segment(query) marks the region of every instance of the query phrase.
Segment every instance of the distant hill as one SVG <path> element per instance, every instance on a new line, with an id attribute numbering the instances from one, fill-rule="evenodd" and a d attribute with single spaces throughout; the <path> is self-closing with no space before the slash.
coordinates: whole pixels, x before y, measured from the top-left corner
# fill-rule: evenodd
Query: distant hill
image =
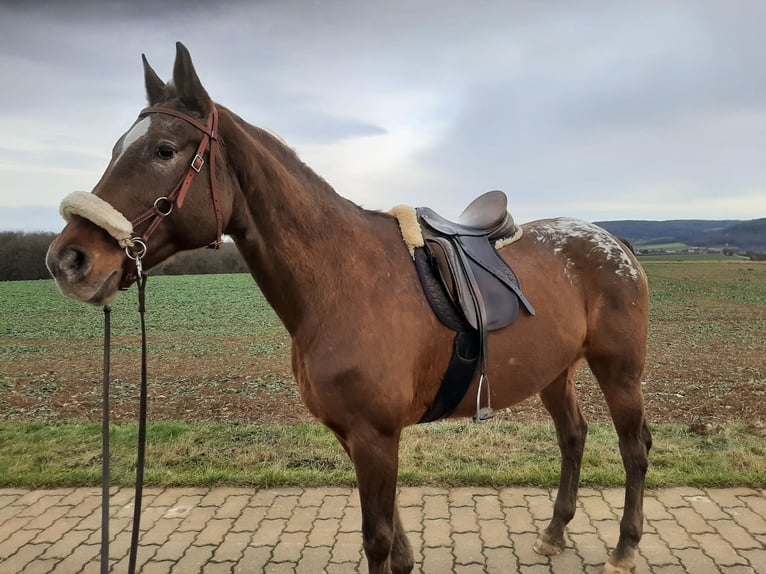
<path id="1" fill-rule="evenodd" d="M 727 246 L 745 251 L 766 252 L 766 218 L 745 221 L 737 220 L 676 220 L 658 221 L 628 220 L 595 222 L 600 226 L 616 236 L 624 237 L 637 246 L 670 243 L 681 243 L 697 247 L 722 247 Z"/>

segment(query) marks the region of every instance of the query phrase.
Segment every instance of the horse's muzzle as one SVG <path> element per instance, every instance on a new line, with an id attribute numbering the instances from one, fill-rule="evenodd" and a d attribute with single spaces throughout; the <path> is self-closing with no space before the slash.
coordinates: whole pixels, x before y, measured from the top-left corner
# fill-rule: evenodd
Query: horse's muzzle
<path id="1" fill-rule="evenodd" d="M 65 295 L 76 300 L 99 306 L 109 304 L 116 296 L 123 273 L 123 266 L 125 262 L 125 253 L 100 229 L 87 223 L 80 225 L 70 223 L 51 244 L 46 256 L 46 265 L 61 292 Z"/>

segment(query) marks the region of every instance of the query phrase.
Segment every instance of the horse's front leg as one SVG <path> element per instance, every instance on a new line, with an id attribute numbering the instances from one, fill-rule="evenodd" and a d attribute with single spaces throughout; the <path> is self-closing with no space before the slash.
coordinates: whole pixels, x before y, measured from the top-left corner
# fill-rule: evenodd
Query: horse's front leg
<path id="1" fill-rule="evenodd" d="M 341 440 L 350 456 L 355 467 L 361 503 L 363 544 L 369 567 L 369 574 L 407 574 L 412 571 L 414 564 L 412 551 L 400 521 L 396 505 L 396 499 L 398 464 L 399 431 L 390 436 L 369 428 L 362 431 L 358 430 L 349 434 Z"/>

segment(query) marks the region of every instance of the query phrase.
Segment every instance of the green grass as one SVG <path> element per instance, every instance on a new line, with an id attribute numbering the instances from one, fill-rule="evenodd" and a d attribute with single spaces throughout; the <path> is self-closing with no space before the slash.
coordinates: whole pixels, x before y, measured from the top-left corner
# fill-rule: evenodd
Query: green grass
<path id="1" fill-rule="evenodd" d="M 353 468 L 331 432 L 319 425 L 276 425 L 166 422 L 149 423 L 148 434 L 146 479 L 147 485 L 180 486 L 245 485 L 262 487 L 287 486 L 354 485 Z M 426 425 L 405 430 L 400 457 L 400 484 L 409 485 L 555 486 L 558 481 L 559 455 L 553 428 L 545 424 L 523 425 L 495 422 L 484 425 L 451 422 Z M 653 427 L 654 443 L 647 483 L 651 487 L 678 485 L 766 487 L 766 442 L 762 436 L 735 425 L 706 435 L 696 435 L 672 424 Z M 100 424 L 69 421 L 61 424 L 25 423 L 0 423 L 0 487 L 62 487 L 100 484 Z M 614 432 L 609 426 L 593 425 L 590 431 L 583 464 L 582 484 L 593 486 L 611 486 L 624 484 L 624 474 Z M 130 485 L 134 479 L 134 463 L 137 426 L 132 424 L 111 428 L 113 484 Z"/>
<path id="2" fill-rule="evenodd" d="M 82 362 L 81 370 L 67 376 L 99 381 L 103 312 L 60 296 L 52 281 L 0 282 L 0 486 L 70 486 L 100 483 L 100 424 L 57 419 L 48 406 L 48 397 L 60 382 L 47 372 L 61 353 Z M 294 485 L 353 484 L 352 466 L 330 432 L 317 425 L 253 425 L 234 421 L 226 423 L 150 422 L 147 482 L 158 485 Z M 150 278 L 147 320 L 155 359 L 178 370 L 173 379 L 153 381 L 154 388 L 181 387 L 179 380 L 190 373 L 174 366 L 179 356 L 216 357 L 226 348 L 225 376 L 235 376 L 245 367 L 234 360 L 234 351 L 243 350 L 272 364 L 289 355 L 288 340 L 278 320 L 249 275 L 154 277 Z M 663 345 L 690 353 L 720 341 L 743 350 L 763 350 L 766 327 L 766 264 L 734 260 L 670 263 L 644 257 L 651 288 L 651 340 L 661 332 Z M 464 423 L 434 424 L 407 430 L 403 442 L 400 473 L 402 484 L 554 485 L 558 479 L 559 455 L 551 426 L 496 423 L 481 426 Z M 697 435 L 680 426 L 654 426 L 655 442 L 648 479 L 649 485 L 766 486 L 766 443 L 762 432 L 749 431 L 736 422 L 706 436 Z M 619 485 L 625 480 L 612 427 L 592 425 L 583 468 L 584 485 Z M 113 337 L 118 356 L 139 353 L 135 290 L 122 294 L 114 304 Z M 136 426 L 113 427 L 113 478 L 116 485 L 133 482 Z M 264 392 L 285 392 L 282 373 L 260 375 L 242 387 L 234 399 Z M 31 407 L 23 413 L 10 414 L 2 396 L 13 392 L 22 376 L 28 378 Z M 748 375 L 764 384 L 762 371 Z M 683 383 L 689 388 L 696 382 L 691 378 Z"/>

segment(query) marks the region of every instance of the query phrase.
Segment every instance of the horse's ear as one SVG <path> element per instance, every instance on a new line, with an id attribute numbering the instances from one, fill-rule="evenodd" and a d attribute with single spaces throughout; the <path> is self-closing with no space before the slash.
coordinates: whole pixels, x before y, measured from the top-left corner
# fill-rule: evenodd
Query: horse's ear
<path id="1" fill-rule="evenodd" d="M 178 97 L 190 110 L 197 111 L 207 115 L 212 107 L 212 103 L 209 96 L 201 83 L 193 66 L 190 54 L 186 47 L 182 43 L 176 42 L 177 51 L 173 74 L 173 82 L 175 86 Z"/>
<path id="2" fill-rule="evenodd" d="M 142 58 L 144 70 L 147 98 L 149 105 L 155 105 L 159 103 L 164 99 L 165 91 L 165 84 L 148 63 L 146 56 L 142 53 Z"/>

